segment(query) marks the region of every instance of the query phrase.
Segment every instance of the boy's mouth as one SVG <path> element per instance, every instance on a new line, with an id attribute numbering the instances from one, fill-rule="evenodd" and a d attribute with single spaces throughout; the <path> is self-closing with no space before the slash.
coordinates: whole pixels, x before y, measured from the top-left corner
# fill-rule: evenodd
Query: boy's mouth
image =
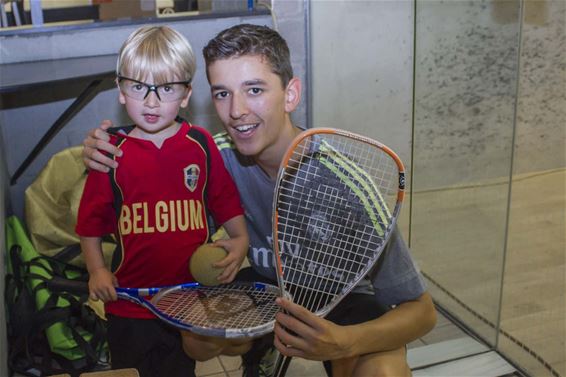
<path id="1" fill-rule="evenodd" d="M 145 114 L 143 115 L 146 122 L 150 123 L 154 123 L 158 121 L 159 117 L 159 115 L 153 114 Z"/>

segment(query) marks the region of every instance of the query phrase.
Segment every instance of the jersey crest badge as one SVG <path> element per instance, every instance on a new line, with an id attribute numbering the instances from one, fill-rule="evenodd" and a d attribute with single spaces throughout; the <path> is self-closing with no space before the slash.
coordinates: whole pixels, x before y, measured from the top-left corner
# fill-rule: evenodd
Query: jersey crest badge
<path id="1" fill-rule="evenodd" d="M 196 189 L 200 173 L 200 167 L 196 164 L 192 164 L 184 168 L 184 183 L 187 188 L 192 192 Z"/>

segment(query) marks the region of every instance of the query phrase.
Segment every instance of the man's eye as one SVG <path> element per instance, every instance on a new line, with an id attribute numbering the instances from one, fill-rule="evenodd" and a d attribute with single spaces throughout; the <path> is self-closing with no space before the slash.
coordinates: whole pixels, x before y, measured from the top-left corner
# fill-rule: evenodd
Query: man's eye
<path id="1" fill-rule="evenodd" d="M 256 95 L 260 94 L 264 91 L 260 88 L 251 88 L 249 91 L 251 94 Z"/>
<path id="2" fill-rule="evenodd" d="M 220 91 L 222 92 L 218 92 L 214 93 L 214 98 L 217 99 L 222 99 L 228 97 L 228 92 L 224 91 Z"/>

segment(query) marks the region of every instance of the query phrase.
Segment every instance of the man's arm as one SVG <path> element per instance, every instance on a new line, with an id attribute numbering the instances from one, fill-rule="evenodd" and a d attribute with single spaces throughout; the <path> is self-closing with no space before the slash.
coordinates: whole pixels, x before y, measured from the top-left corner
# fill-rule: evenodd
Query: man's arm
<path id="1" fill-rule="evenodd" d="M 106 131 L 108 128 L 112 127 L 112 122 L 109 120 L 104 120 L 97 129 L 90 130 L 87 136 L 83 141 L 83 162 L 87 168 L 96 170 L 102 172 L 108 172 L 110 167 L 115 169 L 119 164 L 111 158 L 105 155 L 102 151 L 121 157 L 122 151 L 117 147 L 109 142 L 110 137 Z"/>
<path id="2" fill-rule="evenodd" d="M 415 300 L 404 302 L 377 319 L 356 325 L 342 326 L 338 325 L 319 317 L 302 307 L 284 299 L 278 299 L 278 303 L 288 314 L 281 312 L 277 314 L 275 328 L 275 345 L 281 353 L 287 356 L 299 357 L 312 360 L 333 360 L 347 358 L 355 356 L 398 349 L 429 332 L 434 326 L 436 322 L 436 311 L 430 295 L 426 292 Z"/>

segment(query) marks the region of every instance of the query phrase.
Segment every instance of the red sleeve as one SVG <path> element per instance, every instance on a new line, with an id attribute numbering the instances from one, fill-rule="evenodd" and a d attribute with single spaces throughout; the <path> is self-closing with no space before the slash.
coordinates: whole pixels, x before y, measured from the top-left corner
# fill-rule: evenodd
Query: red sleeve
<path id="1" fill-rule="evenodd" d="M 114 233 L 116 228 L 116 216 L 113 201 L 113 195 L 110 180 L 108 174 L 95 171 L 89 171 L 79 206 L 77 224 L 75 230 L 79 236 L 90 237 L 100 237 L 104 235 Z"/>
<path id="2" fill-rule="evenodd" d="M 207 131 L 203 131 L 207 138 L 207 142 L 210 155 L 210 161 L 208 189 L 208 199 L 207 206 L 213 217 L 217 225 L 219 226 L 236 216 L 245 214 L 240 199 L 239 193 L 233 180 L 226 168 L 220 153 L 211 135 Z"/>

